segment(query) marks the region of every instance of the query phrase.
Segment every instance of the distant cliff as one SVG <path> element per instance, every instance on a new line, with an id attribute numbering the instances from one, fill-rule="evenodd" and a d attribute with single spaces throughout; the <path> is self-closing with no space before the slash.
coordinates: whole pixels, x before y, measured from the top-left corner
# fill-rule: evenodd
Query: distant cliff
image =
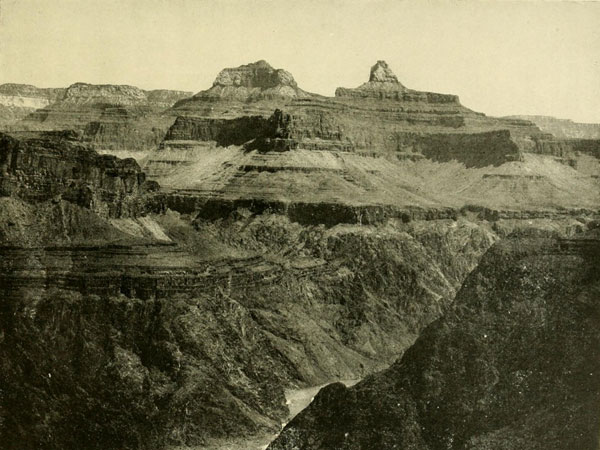
<path id="1" fill-rule="evenodd" d="M 174 118 L 162 115 L 162 112 L 178 101 L 192 94 L 188 92 L 163 90 L 145 91 L 134 86 L 122 85 L 96 85 L 85 83 L 75 83 L 67 88 L 53 101 L 41 108 L 37 109 L 17 123 L 13 124 L 12 129 L 37 130 L 76 130 L 82 132 L 82 139 L 100 149 L 119 149 L 140 150 L 154 148 L 163 138 Z"/>
<path id="2" fill-rule="evenodd" d="M 578 139 L 600 139 L 600 124 L 590 123 L 580 123 L 565 119 L 560 119 L 548 116 L 532 115 L 522 115 L 518 116 L 509 116 L 530 121 L 536 124 L 542 130 L 553 135 L 558 138 L 562 138 L 569 139 L 573 138 Z"/>
<path id="3" fill-rule="evenodd" d="M 16 84 L 9 83 L 0 85 L 0 128 L 8 126 L 15 123 L 37 109 L 45 107 L 52 103 L 63 96 L 65 89 L 61 88 L 38 88 L 32 85 Z"/>

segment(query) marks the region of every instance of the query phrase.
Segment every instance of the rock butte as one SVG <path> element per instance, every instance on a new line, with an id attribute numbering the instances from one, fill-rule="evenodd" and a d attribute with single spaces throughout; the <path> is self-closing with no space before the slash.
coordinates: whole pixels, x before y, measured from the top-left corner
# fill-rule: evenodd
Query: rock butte
<path id="1" fill-rule="evenodd" d="M 271 448 L 387 448 L 400 441 L 408 449 L 471 448 L 589 448 L 598 435 L 597 241 L 600 197 L 598 141 L 579 134 L 575 140 L 551 135 L 527 120 L 488 117 L 462 106 L 457 96 L 415 91 L 403 86 L 383 60 L 373 65 L 368 81 L 357 88 L 339 88 L 332 99 L 302 91 L 289 73 L 263 61 L 221 71 L 211 88 L 201 92 L 145 91 L 132 86 L 75 84 L 66 89 L 46 90 L 20 85 L 0 86 L 0 104 L 11 120 L 0 137 L 0 443 L 12 449 L 128 449 L 215 446 L 234 438 L 277 433 L 287 415 L 284 389 L 320 385 L 334 380 L 368 378 L 351 389 L 332 384 L 289 424 Z M 106 154 L 135 155 L 137 160 Z"/>

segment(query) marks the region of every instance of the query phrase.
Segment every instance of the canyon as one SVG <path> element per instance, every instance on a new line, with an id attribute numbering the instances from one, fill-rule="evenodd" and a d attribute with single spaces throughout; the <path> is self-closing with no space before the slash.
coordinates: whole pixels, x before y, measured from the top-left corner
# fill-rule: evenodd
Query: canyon
<path id="1" fill-rule="evenodd" d="M 600 207 L 600 140 L 590 135 L 553 133 L 533 119 L 489 117 L 464 107 L 456 95 L 416 91 L 403 85 L 384 60 L 375 63 L 366 82 L 356 88 L 338 88 L 332 98 L 301 90 L 291 73 L 262 61 L 220 71 L 211 87 L 196 94 L 180 91 L 147 91 L 131 86 L 75 84 L 63 89 L 46 90 L 20 85 L 0 86 L 2 120 L 0 136 L 0 440 L 10 449 L 160 449 L 213 448 L 278 435 L 270 449 L 349 448 L 567 448 L 596 449 L 598 436 L 598 270 Z M 290 421 L 286 392 L 323 385 L 312 404 Z M 330 382 L 362 379 L 352 387 Z"/>

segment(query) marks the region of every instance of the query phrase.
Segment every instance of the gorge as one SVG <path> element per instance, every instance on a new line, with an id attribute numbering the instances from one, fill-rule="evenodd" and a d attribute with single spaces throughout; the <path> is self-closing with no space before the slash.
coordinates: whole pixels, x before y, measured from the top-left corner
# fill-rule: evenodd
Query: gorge
<path id="1" fill-rule="evenodd" d="M 534 121 L 516 117 L 494 118 L 466 108 L 455 95 L 416 91 L 402 85 L 384 60 L 373 64 L 367 82 L 356 88 L 338 88 L 332 98 L 301 90 L 291 73 L 262 61 L 220 71 L 211 88 L 198 92 L 144 90 L 131 86 L 78 84 L 51 90 L 19 85 L 1 85 L 0 182 L 0 442 L 9 449 L 152 449 L 223 448 L 230 443 L 279 434 L 269 449 L 598 449 L 599 321 L 600 139 L 591 135 L 553 134 Z M 324 385 L 312 404 L 281 428 L 289 413 L 286 391 Z M 330 382 L 362 379 L 352 387 Z"/>

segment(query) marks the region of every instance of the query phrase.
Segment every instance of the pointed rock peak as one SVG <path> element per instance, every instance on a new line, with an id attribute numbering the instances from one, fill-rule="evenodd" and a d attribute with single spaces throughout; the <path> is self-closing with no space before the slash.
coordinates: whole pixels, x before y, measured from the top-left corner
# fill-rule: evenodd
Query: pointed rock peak
<path id="1" fill-rule="evenodd" d="M 369 82 L 399 83 L 399 82 L 396 76 L 389 67 L 387 63 L 383 60 L 379 60 L 375 65 L 371 67 Z"/>

